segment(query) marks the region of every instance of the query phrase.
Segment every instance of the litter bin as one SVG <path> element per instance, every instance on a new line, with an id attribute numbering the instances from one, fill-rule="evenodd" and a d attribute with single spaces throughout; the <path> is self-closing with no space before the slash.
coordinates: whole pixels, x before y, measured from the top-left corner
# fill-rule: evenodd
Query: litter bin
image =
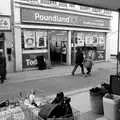
<path id="1" fill-rule="evenodd" d="M 103 103 L 104 115 L 107 119 L 112 120 L 120 120 L 120 96 L 114 94 L 108 95 L 110 94 L 106 94 L 103 98 Z"/>
<path id="2" fill-rule="evenodd" d="M 103 114 L 104 113 L 103 110 L 103 96 L 105 95 L 106 91 L 106 90 L 102 88 L 97 87 L 95 88 L 90 89 L 90 99 L 91 107 L 93 112 L 99 114 Z"/>

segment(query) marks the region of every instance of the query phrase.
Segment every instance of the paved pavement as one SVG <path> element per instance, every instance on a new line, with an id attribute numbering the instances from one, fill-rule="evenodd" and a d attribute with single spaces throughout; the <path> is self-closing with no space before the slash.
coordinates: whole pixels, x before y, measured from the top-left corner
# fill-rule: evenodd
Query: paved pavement
<path id="1" fill-rule="evenodd" d="M 50 68 L 52 69 L 42 70 L 27 71 L 23 72 L 10 73 L 9 72 L 7 76 L 8 82 L 14 83 L 17 82 L 17 83 L 25 81 L 28 81 L 41 79 L 53 77 L 60 76 L 64 76 L 71 75 L 71 72 L 73 68 L 73 66 L 57 66 L 59 67 Z M 102 62 L 98 63 L 94 63 L 96 64 L 93 66 L 93 71 L 96 71 L 102 69 L 100 70 L 105 69 L 114 69 L 115 71 L 116 67 L 116 63 L 114 62 Z M 80 73 L 79 72 L 79 69 L 77 69 L 76 74 Z"/>
<path id="2" fill-rule="evenodd" d="M 62 76 L 66 76 L 71 75 L 71 72 L 73 68 L 73 66 L 58 66 L 60 67 L 56 67 L 49 69 L 40 71 L 38 70 L 26 72 L 22 72 L 10 73 L 7 74 L 8 84 L 11 83 L 20 83 L 30 81 L 36 81 L 41 79 L 41 80 L 46 78 L 50 78 Z M 94 86 L 89 87 L 87 88 L 74 90 L 74 91 L 65 92 L 65 95 L 70 96 L 72 98 L 71 101 L 71 105 L 78 110 L 79 110 L 81 115 L 80 120 L 106 120 L 103 115 L 98 115 L 91 112 L 90 100 L 89 99 L 89 89 Z M 93 71 L 101 71 L 105 70 L 110 72 L 111 74 L 115 74 L 116 72 L 116 62 L 103 62 L 99 63 L 95 63 L 94 68 L 93 66 Z M 78 69 L 75 74 L 76 76 L 79 72 L 79 69 Z M 99 72 L 98 73 L 99 75 Z M 99 78 L 100 80 L 100 77 Z"/>

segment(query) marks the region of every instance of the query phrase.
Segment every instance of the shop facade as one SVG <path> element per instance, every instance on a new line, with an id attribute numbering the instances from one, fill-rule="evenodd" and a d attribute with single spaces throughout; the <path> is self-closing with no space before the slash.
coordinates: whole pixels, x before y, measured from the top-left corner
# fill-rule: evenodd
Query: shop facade
<path id="1" fill-rule="evenodd" d="M 37 67 L 37 56 L 44 56 L 47 64 L 48 66 L 61 65 L 69 65 L 73 63 L 74 63 L 75 51 L 75 47 L 82 47 L 84 51 L 87 55 L 92 55 L 95 61 L 96 60 L 106 60 L 108 55 L 109 47 L 108 49 L 107 35 L 110 29 L 110 18 L 106 17 L 95 16 L 86 14 L 80 14 L 79 12 L 75 12 L 56 9 L 37 6 L 33 6 L 26 4 L 26 5 L 19 2 L 15 2 L 15 11 L 14 15 L 15 17 L 15 43 L 16 65 L 16 71 L 22 71 L 28 69 L 36 69 Z"/>

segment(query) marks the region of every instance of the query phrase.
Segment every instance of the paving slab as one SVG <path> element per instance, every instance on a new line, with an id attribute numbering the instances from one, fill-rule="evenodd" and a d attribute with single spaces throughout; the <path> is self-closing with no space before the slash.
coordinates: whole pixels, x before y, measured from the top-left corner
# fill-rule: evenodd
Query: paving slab
<path id="1" fill-rule="evenodd" d="M 107 120 L 104 116 L 103 114 L 97 114 L 93 112 L 92 111 L 90 101 L 89 91 L 87 91 L 73 95 L 71 95 L 71 106 L 72 106 L 76 109 L 80 111 L 80 120 Z"/>

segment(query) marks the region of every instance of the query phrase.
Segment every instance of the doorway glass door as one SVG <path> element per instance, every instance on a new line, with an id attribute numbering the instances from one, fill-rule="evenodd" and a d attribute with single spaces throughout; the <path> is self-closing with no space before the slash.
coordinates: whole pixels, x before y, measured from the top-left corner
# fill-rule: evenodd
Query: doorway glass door
<path id="1" fill-rule="evenodd" d="M 68 34 L 67 36 L 67 31 L 52 30 L 50 31 L 49 32 L 50 47 L 50 56 L 51 64 L 54 65 L 59 65 L 66 64 L 67 62 L 67 46 L 68 40 L 67 38 Z"/>

